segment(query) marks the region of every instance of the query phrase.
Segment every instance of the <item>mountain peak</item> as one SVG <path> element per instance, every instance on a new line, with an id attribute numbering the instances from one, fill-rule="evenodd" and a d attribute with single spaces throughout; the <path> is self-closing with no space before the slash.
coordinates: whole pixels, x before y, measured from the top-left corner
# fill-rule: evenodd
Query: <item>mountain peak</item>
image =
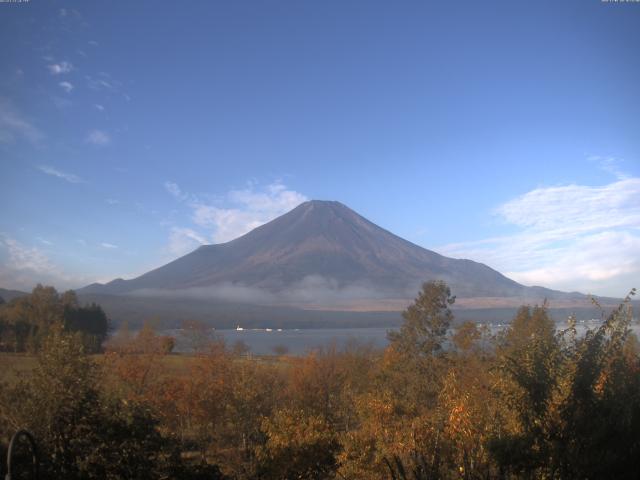
<path id="1" fill-rule="evenodd" d="M 338 201 L 330 200 L 321 200 L 313 199 L 315 200 L 310 200 L 303 203 L 298 206 L 308 208 L 339 208 L 351 210 L 347 206 L 342 203 Z"/>
<path id="2" fill-rule="evenodd" d="M 178 290 L 219 286 L 240 286 L 286 297 L 298 295 L 317 297 L 322 289 L 329 289 L 337 295 L 394 298 L 411 298 L 424 280 L 439 279 L 447 281 L 458 296 L 511 296 L 521 294 L 522 286 L 488 267 L 475 262 L 448 258 L 409 242 L 376 225 L 338 201 L 312 200 L 301 204 L 289 212 L 227 243 L 204 246 L 166 265 L 131 280 L 119 280 L 93 290 L 115 293 L 122 293 L 146 290 Z"/>
<path id="3" fill-rule="evenodd" d="M 316 211 L 314 212 L 330 211 L 354 214 L 356 213 L 348 207 L 342 203 L 338 201 L 326 200 L 310 200 L 301 204 L 297 207 L 293 209 L 290 213 L 293 213 L 297 211 L 302 212 L 309 212 Z"/>

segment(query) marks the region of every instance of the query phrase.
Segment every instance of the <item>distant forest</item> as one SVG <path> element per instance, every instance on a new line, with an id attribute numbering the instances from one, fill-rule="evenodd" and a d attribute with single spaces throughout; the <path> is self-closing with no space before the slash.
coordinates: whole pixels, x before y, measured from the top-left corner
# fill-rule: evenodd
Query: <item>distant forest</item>
<path id="1" fill-rule="evenodd" d="M 106 340 L 109 326 L 107 316 L 101 307 L 94 303 L 83 306 L 79 305 L 75 292 L 70 291 L 60 294 L 52 287 L 39 285 L 33 289 L 31 294 L 14 298 L 8 303 L 0 298 L 0 351 L 19 352 L 34 352 L 38 351 L 54 326 L 59 326 L 64 332 L 75 334 L 83 344 L 87 352 L 95 353 L 101 350 L 102 343 Z"/>
<path id="2" fill-rule="evenodd" d="M 383 350 L 355 343 L 341 350 L 331 346 L 302 356 L 251 357 L 242 346 L 204 339 L 195 324 L 191 332 L 193 355 L 172 355 L 170 338 L 160 337 L 148 326 L 133 335 L 124 327 L 104 345 L 104 355 L 91 355 L 106 332 L 106 319 L 97 305 L 79 306 L 72 296 L 41 286 L 28 298 L 1 306 L 3 349 L 25 349 L 37 352 L 34 368 L 6 381 L 0 390 L 0 456 L 5 457 L 9 436 L 22 427 L 35 435 L 40 449 L 42 478 L 89 479 L 451 479 L 637 479 L 640 454 L 640 345 L 628 326 L 632 320 L 631 295 L 596 328 L 578 336 L 573 318 L 559 332 L 545 306 L 521 307 L 508 327 L 494 336 L 489 329 L 468 321 L 452 330 L 454 298 L 445 283 L 429 281 L 404 313 L 401 328 L 389 334 L 389 346 Z"/>

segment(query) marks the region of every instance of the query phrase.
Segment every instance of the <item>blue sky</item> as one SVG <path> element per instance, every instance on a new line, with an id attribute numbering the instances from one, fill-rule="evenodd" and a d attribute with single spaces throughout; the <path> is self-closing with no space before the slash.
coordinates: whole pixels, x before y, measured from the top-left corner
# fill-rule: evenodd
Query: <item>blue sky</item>
<path id="1" fill-rule="evenodd" d="M 482 261 L 523 283 L 622 296 L 640 277 L 640 3 L 603 2 L 599 0 L 514 2 L 349 2 L 204 2 L 31 2 L 0 4 L 0 38 L 4 49 L 0 66 L 0 258 L 0 287 L 31 288 L 38 280 L 64 288 L 140 274 L 204 244 L 229 240 L 309 199 L 337 199 L 395 234 L 444 254 Z"/>

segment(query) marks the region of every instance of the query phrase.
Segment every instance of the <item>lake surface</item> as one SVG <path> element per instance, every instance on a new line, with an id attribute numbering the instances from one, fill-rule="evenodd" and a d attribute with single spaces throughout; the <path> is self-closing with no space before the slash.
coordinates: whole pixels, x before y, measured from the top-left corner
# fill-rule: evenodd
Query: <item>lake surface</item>
<path id="1" fill-rule="evenodd" d="M 349 343 L 356 342 L 360 344 L 370 344 L 381 348 L 387 345 L 386 334 L 392 327 L 387 328 L 355 328 L 333 329 L 286 329 L 280 330 L 274 329 L 269 332 L 265 329 L 225 330 L 209 330 L 210 338 L 222 337 L 230 348 L 237 342 L 242 341 L 248 346 L 252 354 L 261 355 L 271 355 L 279 347 L 284 347 L 289 354 L 302 355 L 311 350 L 335 344 L 337 348 L 342 348 Z M 190 343 L 181 330 L 168 330 L 162 333 L 176 337 L 176 346 L 175 351 L 186 352 L 190 350 Z"/>
<path id="2" fill-rule="evenodd" d="M 222 337 L 230 348 L 237 342 L 242 341 L 248 346 L 252 354 L 261 355 L 271 355 L 279 347 L 284 347 L 288 354 L 303 355 L 311 350 L 335 344 L 340 349 L 350 343 L 367 344 L 382 348 L 388 344 L 387 337 L 387 331 L 397 329 L 397 327 L 375 327 L 371 328 L 317 329 L 271 329 L 246 329 L 242 330 L 212 329 L 208 331 L 211 339 Z M 176 352 L 189 352 L 191 348 L 190 341 L 181 329 L 175 329 L 162 332 L 176 338 Z M 577 330 L 579 335 L 583 335 L 588 328 L 595 328 L 600 325 L 600 320 L 578 321 Z M 507 326 L 501 324 L 489 325 L 490 331 L 494 334 Z M 631 325 L 631 329 L 635 334 L 640 336 L 640 326 L 636 321 Z M 567 324 L 558 324 L 559 329 L 565 329 Z"/>

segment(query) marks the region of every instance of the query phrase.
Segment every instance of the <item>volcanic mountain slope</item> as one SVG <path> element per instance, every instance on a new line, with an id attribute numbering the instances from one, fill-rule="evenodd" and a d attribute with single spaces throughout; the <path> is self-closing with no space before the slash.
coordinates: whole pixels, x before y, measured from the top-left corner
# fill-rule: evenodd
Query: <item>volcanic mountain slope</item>
<path id="1" fill-rule="evenodd" d="M 86 294 L 139 294 L 195 292 L 206 292 L 208 288 L 221 288 L 232 297 L 241 289 L 246 289 L 246 295 L 269 302 L 296 304 L 328 292 L 336 298 L 412 298 L 422 282 L 433 279 L 445 280 L 459 297 L 485 297 L 552 298 L 561 293 L 538 287 L 525 287 L 483 264 L 469 260 L 448 258 L 407 241 L 374 224 L 339 202 L 329 201 L 310 201 L 228 243 L 204 246 L 170 263 L 131 280 L 118 279 L 104 285 L 91 284 L 78 292 Z"/>

